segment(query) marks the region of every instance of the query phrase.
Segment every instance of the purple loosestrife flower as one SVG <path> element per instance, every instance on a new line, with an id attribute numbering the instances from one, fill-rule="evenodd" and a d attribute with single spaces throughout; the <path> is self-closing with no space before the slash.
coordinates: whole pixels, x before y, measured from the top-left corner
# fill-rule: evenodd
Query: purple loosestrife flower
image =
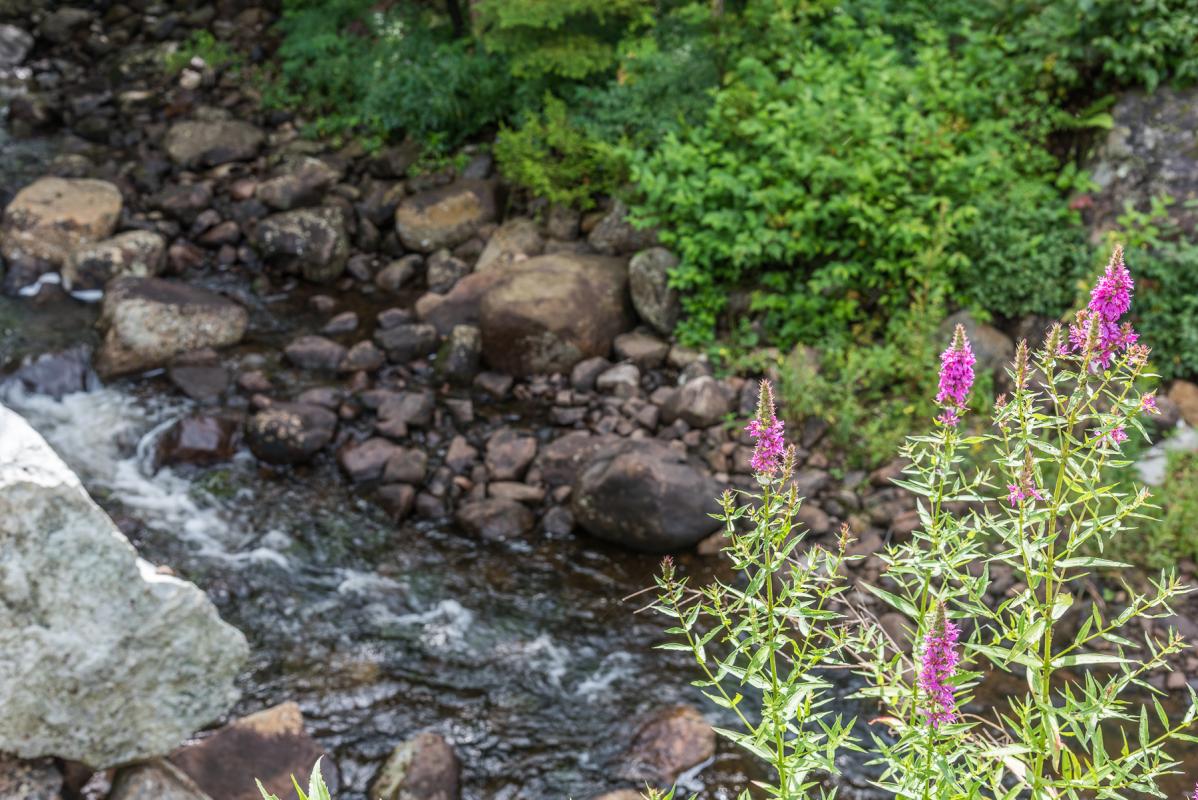
<path id="1" fill-rule="evenodd" d="M 750 460 L 750 466 L 758 475 L 774 475 L 781 467 L 785 449 L 783 433 L 784 423 L 777 419 L 772 387 L 768 381 L 763 380 L 761 384 L 757 414 L 749 423 L 745 429 L 756 442 L 755 450 Z"/>
<path id="2" fill-rule="evenodd" d="M 1021 502 L 1029 498 L 1033 498 L 1042 502 L 1044 498 L 1037 487 L 1035 478 L 1034 461 L 1030 450 L 1026 450 L 1024 464 L 1018 479 L 1018 483 L 1008 484 L 1008 500 L 1011 506 L 1016 506 Z"/>
<path id="3" fill-rule="evenodd" d="M 1140 403 L 1140 410 L 1151 414 L 1158 415 L 1161 413 L 1157 405 L 1155 392 L 1151 393 L 1146 393 L 1141 396 Z"/>
<path id="4" fill-rule="evenodd" d="M 1126 350 L 1137 342 L 1139 337 L 1129 322 L 1120 323 L 1120 318 L 1129 311 L 1132 300 L 1134 282 L 1123 260 L 1122 246 L 1116 247 L 1103 275 L 1092 289 L 1090 302 L 1086 310 L 1079 312 L 1076 323 L 1070 327 L 1070 341 L 1074 351 L 1091 352 L 1094 366 L 1107 369 L 1117 353 Z M 1096 326 L 1097 342 L 1089 342 L 1091 326 Z"/>
<path id="5" fill-rule="evenodd" d="M 943 424 L 954 427 L 958 424 L 974 380 L 974 367 L 976 360 L 963 326 L 957 324 L 950 347 L 941 354 L 941 363 L 938 392 L 935 399 L 943 408 L 943 412 L 938 418 Z"/>
<path id="6" fill-rule="evenodd" d="M 953 688 L 947 683 L 955 676 L 960 657 L 956 650 L 960 629 L 948 619 L 942 603 L 936 611 L 931 630 L 925 636 L 923 658 L 918 684 L 925 697 L 925 706 L 922 710 L 932 728 L 938 728 L 942 723 L 951 722 L 957 718 L 956 701 Z"/>

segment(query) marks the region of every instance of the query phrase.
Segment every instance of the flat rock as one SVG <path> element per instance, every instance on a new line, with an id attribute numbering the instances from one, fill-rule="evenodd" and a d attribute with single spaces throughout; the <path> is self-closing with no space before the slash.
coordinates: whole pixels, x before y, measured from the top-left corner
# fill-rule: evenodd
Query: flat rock
<path id="1" fill-rule="evenodd" d="M 224 347 L 240 341 L 248 324 L 248 314 L 243 307 L 215 293 L 199 287 L 155 278 L 122 277 L 108 283 L 98 325 L 105 333 L 96 361 L 96 370 L 104 379 L 163 366 L 178 354 L 209 347 Z"/>
<path id="2" fill-rule="evenodd" d="M 400 203 L 395 212 L 395 227 L 400 240 L 407 249 L 430 254 L 440 248 L 453 248 L 473 236 L 480 226 L 494 220 L 497 212 L 495 185 L 491 181 L 462 179 L 448 185 L 409 196 Z"/>
<path id="3" fill-rule="evenodd" d="M 112 235 L 121 213 L 123 198 L 115 185 L 101 180 L 44 177 L 20 190 L 6 208 L 0 227 L 0 252 L 7 261 L 32 260 L 50 270 L 61 267 L 73 251 L 82 245 L 98 241 Z"/>
<path id="4" fill-rule="evenodd" d="M 286 359 L 301 369 L 336 371 L 346 356 L 347 349 L 333 340 L 317 335 L 306 335 L 293 340 L 283 349 Z"/>
<path id="5" fill-rule="evenodd" d="M 192 584 L 160 573 L 143 560 L 44 440 L 18 415 L 0 406 L 0 514 L 5 521 L 0 558 L 0 647 L 6 655 L 0 662 L 0 750 L 26 758 L 55 756 L 102 768 L 165 754 L 197 729 L 223 714 L 239 696 L 233 682 L 249 653 L 243 634 L 221 621 L 209 598 Z"/>
<path id="6" fill-rule="evenodd" d="M 466 532 L 479 538 L 491 541 L 503 541 L 518 538 L 530 532 L 534 525 L 533 515 L 525 506 L 513 500 L 494 498 L 468 502 L 460 506 L 455 517 L 457 522 Z"/>
<path id="7" fill-rule="evenodd" d="M 264 134 L 252 124 L 238 120 L 192 120 L 177 122 L 167 131 L 164 141 L 164 148 L 171 160 L 181 167 L 190 169 L 212 167 L 231 162 L 250 160 L 257 155 L 264 141 Z"/>

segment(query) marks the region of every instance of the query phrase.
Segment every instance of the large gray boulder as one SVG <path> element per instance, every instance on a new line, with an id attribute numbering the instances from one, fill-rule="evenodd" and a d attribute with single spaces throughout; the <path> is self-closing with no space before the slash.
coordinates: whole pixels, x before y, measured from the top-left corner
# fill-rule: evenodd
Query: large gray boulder
<path id="1" fill-rule="evenodd" d="M 108 283 L 98 325 L 105 333 L 96 361 L 96 371 L 104 378 L 134 373 L 166 365 L 175 355 L 208 347 L 224 347 L 240 341 L 248 325 L 248 314 L 243 307 L 215 293 L 199 287 L 153 278 L 122 277 Z"/>
<path id="2" fill-rule="evenodd" d="M 718 529 L 721 524 L 709 516 L 720 510 L 716 498 L 721 488 L 713 478 L 663 442 L 646 439 L 628 439 L 598 450 L 578 475 L 572 493 L 572 510 L 578 523 L 592 536 L 635 550 L 650 552 L 670 552 L 692 546 Z"/>
<path id="3" fill-rule="evenodd" d="M 631 327 L 627 264 L 623 259 L 557 252 L 522 261 L 495 271 L 501 276 L 484 294 L 479 309 L 483 357 L 492 368 L 514 375 L 525 375 L 567 372 L 582 359 L 610 354 L 613 338 Z"/>
<path id="4" fill-rule="evenodd" d="M 26 758 L 54 756 L 102 768 L 166 754 L 198 729 L 224 714 L 239 696 L 233 682 L 249 652 L 243 634 L 222 621 L 206 595 L 192 584 L 160 573 L 144 561 L 41 436 L 16 414 L 0 405 L 0 653 L 0 750 Z"/>

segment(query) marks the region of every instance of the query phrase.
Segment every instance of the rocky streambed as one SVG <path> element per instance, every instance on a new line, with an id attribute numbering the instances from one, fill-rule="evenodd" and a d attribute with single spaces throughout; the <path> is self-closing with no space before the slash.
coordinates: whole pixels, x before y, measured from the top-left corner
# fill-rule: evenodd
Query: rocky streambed
<path id="1" fill-rule="evenodd" d="M 724 485 L 748 485 L 748 447 L 738 423 L 756 404 L 756 376 L 717 376 L 706 359 L 669 341 L 679 308 L 665 277 L 674 257 L 629 223 L 619 202 L 592 214 L 524 204 L 506 190 L 481 149 L 463 169 L 420 173 L 406 144 L 371 153 L 302 139 L 293 114 L 265 111 L 239 76 L 194 62 L 178 75 L 164 72 L 163 56 L 201 27 L 261 59 L 272 15 L 249 3 L 109 3 L 81 8 L 0 3 L 0 59 L 10 100 L 0 176 L 5 297 L 0 298 L 0 401 L 30 421 L 158 574 L 190 580 L 248 641 L 248 659 L 235 675 L 240 698 L 217 723 L 242 719 L 150 766 L 95 773 L 77 764 L 83 754 L 45 751 L 61 759 L 2 771 L 23 787 L 42 774 L 47 797 L 254 797 L 254 774 L 284 791 L 285 777 L 327 751 L 341 797 L 583 798 L 673 780 L 696 798 L 731 797 L 758 768 L 716 742 L 708 724 L 722 721 L 687 683 L 694 677 L 686 659 L 652 649 L 662 638 L 660 620 L 636 612 L 664 551 L 699 581 L 722 573 L 710 510 Z M 815 422 L 798 433 L 803 522 L 819 540 L 848 522 L 865 557 L 919 524 L 912 499 L 890 483 L 898 463 L 869 474 L 848 469 Z M 1005 332 L 969 322 L 981 357 L 994 367 L 1014 348 Z M 1165 411 L 1198 419 L 1198 388 L 1179 383 Z M 846 761 L 848 789 L 869 796 L 864 767 Z M 150 695 L 158 688 L 130 682 L 120 692 Z M 866 557 L 860 572 L 875 579 L 881 562 Z M 0 798 L 31 796 L 3 784 Z"/>

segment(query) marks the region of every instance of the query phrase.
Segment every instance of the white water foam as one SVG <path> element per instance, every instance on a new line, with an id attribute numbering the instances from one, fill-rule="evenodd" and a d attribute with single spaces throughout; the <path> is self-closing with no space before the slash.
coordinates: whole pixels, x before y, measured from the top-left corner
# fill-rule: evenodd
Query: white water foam
<path id="1" fill-rule="evenodd" d="M 93 492 L 111 493 L 146 526 L 178 536 L 203 556 L 229 562 L 259 563 L 268 562 L 287 568 L 286 556 L 267 547 L 251 547 L 252 539 L 225 508 L 201 505 L 191 496 L 191 483 L 168 468 L 153 469 L 153 451 L 158 436 L 189 408 L 182 401 L 163 401 L 151 407 L 142 405 L 132 397 L 110 387 L 65 395 L 61 400 L 27 392 L 18 385 L 8 385 L 0 397 L 5 404 L 26 418 Z"/>

